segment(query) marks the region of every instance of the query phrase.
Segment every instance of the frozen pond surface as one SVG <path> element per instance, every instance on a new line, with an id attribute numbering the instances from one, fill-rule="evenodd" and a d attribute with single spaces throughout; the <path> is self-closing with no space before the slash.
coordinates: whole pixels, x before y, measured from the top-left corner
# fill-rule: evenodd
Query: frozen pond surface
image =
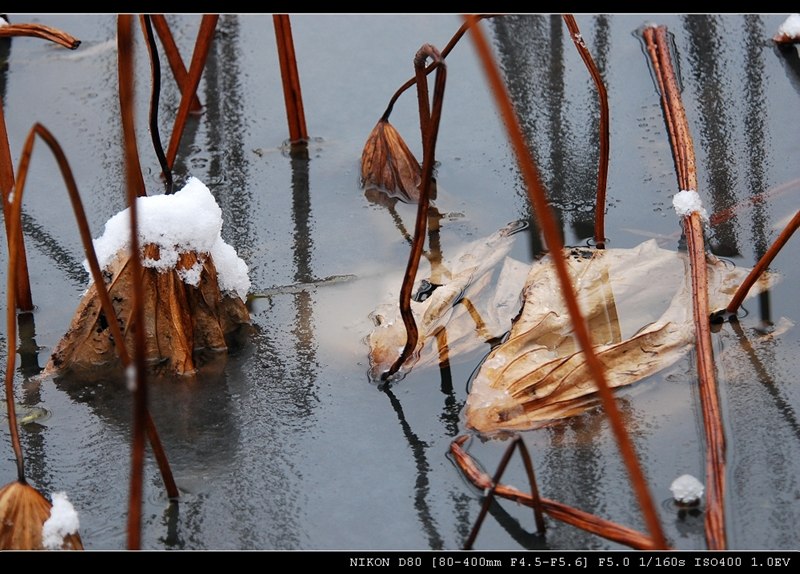
<path id="1" fill-rule="evenodd" d="M 373 327 L 368 313 L 398 290 L 409 247 L 402 230 L 413 230 L 415 205 L 373 203 L 359 186 L 361 148 L 396 88 L 413 75 L 412 56 L 426 41 L 442 48 L 462 22 L 457 15 L 297 15 L 292 25 L 311 143 L 309 160 L 293 159 L 280 149 L 288 134 L 271 16 L 222 15 L 198 94 L 206 110 L 189 120 L 174 172 L 180 184 L 192 174 L 206 183 L 224 211 L 223 237 L 250 266 L 256 333 L 221 371 L 188 383 L 158 382 L 151 385 L 151 407 L 183 496 L 178 507 L 169 507 L 155 465 L 148 457 L 142 547 L 152 549 L 460 549 L 480 509 L 481 493 L 467 483 L 448 456 L 450 441 L 467 431 L 462 416 L 470 377 L 489 347 L 452 362 L 449 380 L 436 368 L 418 369 L 385 392 L 369 381 L 366 336 Z M 770 39 L 786 16 L 582 15 L 577 22 L 606 79 L 610 100 L 611 150 L 606 227 L 611 247 L 632 247 L 653 236 L 667 249 L 679 249 L 680 231 L 671 200 L 678 187 L 658 96 L 636 30 L 648 22 L 667 25 L 674 37 L 687 113 L 697 153 L 699 192 L 711 214 L 741 205 L 733 217 L 709 230 L 712 251 L 738 265 L 751 267 L 800 205 L 799 57 L 795 48 L 777 49 Z M 18 402 L 49 410 L 50 417 L 21 429 L 29 482 L 44 493 L 65 490 L 80 515 L 82 537 L 87 549 L 125 548 L 131 401 L 122 383 L 56 385 L 33 377 L 65 331 L 86 284 L 80 241 L 56 163 L 39 142 L 31 164 L 23 216 L 35 304 L 35 335 L 27 334 L 15 381 Z M 765 297 L 748 303 L 739 334 L 727 323 L 713 338 L 727 438 L 727 531 L 732 549 L 797 549 L 800 517 L 800 338 L 796 326 L 765 340 L 761 334 L 800 317 L 796 237 L 772 264 L 783 280 Z M 29 128 L 38 120 L 54 133 L 66 151 L 88 211 L 93 235 L 125 204 L 116 67 L 116 18 L 109 15 L 12 15 L 13 22 L 39 22 L 66 30 L 84 42 L 74 53 L 32 38 L 14 38 L 0 85 L 15 166 Z M 592 234 L 598 109 L 593 86 L 559 15 L 504 16 L 486 25 L 560 220 L 567 244 L 585 244 Z M 448 57 L 448 83 L 437 151 L 441 250 L 444 255 L 515 220 L 531 218 L 522 180 L 468 36 Z M 704 549 L 703 515 L 675 508 L 668 487 L 681 474 L 704 477 L 704 445 L 692 352 L 676 364 L 617 394 L 671 544 L 677 549 Z M 549 428 L 525 433 L 543 495 L 642 531 L 646 530 L 606 418 L 599 409 Z M 530 510 L 505 501 L 493 506 L 475 545 L 480 549 L 615 549 L 621 546 L 549 519 L 547 537 L 537 538 Z M 137 35 L 137 127 L 147 190 L 160 194 L 160 171 L 146 131 L 149 70 L 143 43 Z M 390 118 L 415 153 L 421 157 L 415 95 L 403 95 Z M 169 16 L 175 39 L 189 62 L 199 16 Z M 507 443 L 474 437 L 468 450 L 491 474 Z M 162 134 L 169 134 L 180 97 L 170 76 L 165 76 L 160 118 Z M 541 252 L 541 240 L 532 224 L 512 248 L 512 256 L 528 262 Z M 5 424 L 0 485 L 15 479 L 15 468 Z M 523 464 L 515 458 L 503 481 L 524 488 Z M 5 326 L 0 333 L 4 361 Z"/>

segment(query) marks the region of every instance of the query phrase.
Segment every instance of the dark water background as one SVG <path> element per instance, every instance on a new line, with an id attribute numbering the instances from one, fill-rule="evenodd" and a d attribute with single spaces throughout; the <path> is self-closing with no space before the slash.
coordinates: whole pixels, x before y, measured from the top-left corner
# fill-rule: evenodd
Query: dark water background
<path id="1" fill-rule="evenodd" d="M 146 470 L 143 547 L 189 549 L 456 549 L 461 547 L 480 509 L 481 494 L 466 482 L 446 454 L 452 438 L 466 431 L 461 414 L 470 375 L 488 348 L 453 362 L 449 380 L 435 368 L 417 370 L 386 392 L 367 379 L 368 313 L 398 290 L 409 247 L 402 230 L 413 228 L 415 206 L 373 204 L 358 185 L 362 145 L 395 89 L 413 74 L 413 54 L 426 41 L 442 47 L 462 22 L 456 15 L 297 15 L 292 24 L 311 143 L 309 160 L 293 159 L 281 150 L 287 131 L 271 16 L 222 15 L 199 90 L 205 113 L 189 121 L 174 170 L 179 182 L 194 174 L 210 187 L 224 211 L 223 236 L 249 265 L 254 293 L 342 274 L 347 280 L 305 289 L 284 290 L 254 301 L 251 314 L 258 331 L 218 374 L 189 383 L 155 383 L 151 391 L 151 407 L 183 495 L 179 507 L 169 507 L 152 460 Z M 800 196 L 800 63 L 796 49 L 778 50 L 770 39 L 786 15 L 581 15 L 577 22 L 605 77 L 610 99 L 612 144 L 606 225 L 611 247 L 631 247 L 651 237 L 677 250 L 680 232 L 670 199 L 678 189 L 659 99 L 636 30 L 646 23 L 666 24 L 673 35 L 698 163 L 699 192 L 710 213 L 743 204 L 737 215 L 709 231 L 713 252 L 739 265 L 751 267 L 796 210 Z M 55 161 L 39 143 L 31 165 L 23 217 L 33 284 L 35 333 L 28 332 L 15 381 L 19 403 L 46 408 L 52 416 L 22 429 L 29 481 L 44 493 L 65 490 L 79 512 L 84 543 L 90 550 L 125 547 L 131 397 L 115 383 L 63 387 L 33 377 L 67 327 L 86 283 L 81 245 Z M 800 396 L 797 328 L 762 342 L 758 334 L 800 318 L 796 238 L 771 266 L 784 280 L 765 297 L 748 303 L 740 334 L 727 325 L 713 337 L 727 437 L 727 531 L 731 549 L 797 549 L 800 545 Z M 107 219 L 124 207 L 114 15 L 12 15 L 14 22 L 40 22 L 66 30 L 84 42 L 74 53 L 32 38 L 14 38 L 0 84 L 15 166 L 29 127 L 39 120 L 58 137 L 70 160 L 96 237 Z M 592 233 L 599 109 L 592 84 L 559 15 L 504 16 L 486 25 L 569 244 L 584 244 Z M 448 56 L 448 83 L 437 153 L 442 255 L 513 220 L 531 218 L 521 179 L 469 37 Z M 673 366 L 617 394 L 671 544 L 678 549 L 704 548 L 703 517 L 674 508 L 668 486 L 681 473 L 704 477 L 704 446 L 692 353 Z M 641 530 L 645 528 L 607 422 L 598 410 L 551 428 L 525 433 L 543 495 Z M 476 548 L 616 549 L 620 546 L 551 520 L 546 538 L 535 537 L 531 511 L 506 501 L 494 506 L 477 540 Z M 141 38 L 137 37 L 137 122 L 145 181 L 151 194 L 162 189 L 146 126 L 149 71 Z M 409 92 L 397 105 L 391 120 L 419 155 L 415 96 Z M 185 60 L 189 61 L 200 16 L 168 17 Z M 473 438 L 468 449 L 491 473 L 507 443 Z M 161 134 L 169 134 L 180 95 L 167 77 L 161 103 Z M 512 249 L 512 256 L 530 262 L 543 246 L 533 224 Z M 0 464 L 0 484 L 15 478 L 12 450 L 7 448 Z M 511 464 L 504 481 L 522 487 L 526 481 L 519 460 Z M 5 328 L 0 333 L 4 361 Z"/>

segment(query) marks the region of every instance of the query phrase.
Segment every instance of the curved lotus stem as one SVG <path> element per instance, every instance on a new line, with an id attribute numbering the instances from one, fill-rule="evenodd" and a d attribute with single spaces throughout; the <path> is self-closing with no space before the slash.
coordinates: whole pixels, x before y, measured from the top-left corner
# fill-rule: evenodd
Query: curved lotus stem
<path id="1" fill-rule="evenodd" d="M 8 24 L 0 27 L 0 37 L 11 37 L 22 36 L 35 37 L 51 41 L 67 48 L 75 50 L 81 43 L 81 41 L 67 33 L 55 28 L 39 24 L 34 24 L 21 23 L 17 24 Z"/>

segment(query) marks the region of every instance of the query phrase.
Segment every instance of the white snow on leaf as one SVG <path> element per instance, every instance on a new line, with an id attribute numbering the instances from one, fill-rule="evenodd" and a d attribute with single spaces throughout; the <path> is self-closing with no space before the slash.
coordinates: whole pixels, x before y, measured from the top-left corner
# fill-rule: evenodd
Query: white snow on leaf
<path id="1" fill-rule="evenodd" d="M 185 252 L 210 253 L 217 271 L 220 290 L 235 293 L 244 301 L 250 288 L 247 266 L 234 249 L 221 238 L 222 212 L 208 188 L 197 178 L 191 177 L 183 188 L 174 194 L 141 197 L 137 199 L 138 231 L 140 245 L 155 244 L 159 249 L 159 259 L 142 259 L 143 266 L 164 272 L 175 268 L 180 254 Z M 128 207 L 107 220 L 102 236 L 93 241 L 100 267 L 106 269 L 119 255 L 126 256 L 130 249 L 130 213 Z M 181 271 L 180 275 L 183 281 L 190 285 L 197 286 L 200 267 Z M 88 262 L 84 259 L 84 266 L 88 270 Z"/>
<path id="2" fill-rule="evenodd" d="M 795 13 L 788 16 L 786 20 L 781 24 L 778 30 L 778 35 L 783 35 L 792 38 L 800 38 L 800 14 Z"/>
<path id="3" fill-rule="evenodd" d="M 65 492 L 52 493 L 52 506 L 49 517 L 44 523 L 42 529 L 42 544 L 45 549 L 58 549 L 62 547 L 65 536 L 76 533 L 79 527 L 79 521 L 77 512 L 69 501 Z"/>

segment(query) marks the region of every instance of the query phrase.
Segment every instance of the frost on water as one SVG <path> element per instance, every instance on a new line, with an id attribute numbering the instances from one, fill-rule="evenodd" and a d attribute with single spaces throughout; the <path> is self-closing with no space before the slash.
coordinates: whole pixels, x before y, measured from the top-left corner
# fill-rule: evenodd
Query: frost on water
<path id="1" fill-rule="evenodd" d="M 44 523 L 42 529 L 42 544 L 45 549 L 58 549 L 62 547 L 65 536 L 77 533 L 79 526 L 79 521 L 77 512 L 69 501 L 65 492 L 52 493 L 52 505 L 49 518 Z"/>
<path id="2" fill-rule="evenodd" d="M 183 188 L 174 194 L 139 197 L 137 201 L 138 229 L 140 245 L 155 244 L 159 249 L 159 259 L 143 258 L 143 266 L 163 272 L 175 268 L 181 254 L 192 251 L 201 254 L 210 254 L 216 268 L 221 291 L 235 293 L 244 301 L 250 288 L 247 266 L 234 249 L 221 238 L 222 212 L 208 188 L 197 178 L 191 177 Z M 100 267 L 106 270 L 118 256 L 127 257 L 130 251 L 130 214 L 128 207 L 108 220 L 102 236 L 93 241 Z M 185 283 L 196 287 L 199 283 L 203 264 L 198 262 L 192 268 L 179 270 L 179 275 Z M 84 259 L 84 267 L 89 271 L 88 262 Z"/>
<path id="3" fill-rule="evenodd" d="M 697 503 L 704 493 L 704 485 L 698 479 L 693 476 L 688 474 L 684 474 L 673 481 L 670 487 L 670 489 L 676 502 L 683 504 L 693 504 Z"/>
<path id="4" fill-rule="evenodd" d="M 790 38 L 796 39 L 800 38 L 800 14 L 795 13 L 788 16 L 786 20 L 779 27 L 777 34 Z"/>
<path id="5" fill-rule="evenodd" d="M 708 215 L 697 192 L 693 190 L 682 190 L 675 194 L 673 198 L 673 206 L 678 216 L 682 217 L 697 212 L 703 221 L 708 221 Z"/>

